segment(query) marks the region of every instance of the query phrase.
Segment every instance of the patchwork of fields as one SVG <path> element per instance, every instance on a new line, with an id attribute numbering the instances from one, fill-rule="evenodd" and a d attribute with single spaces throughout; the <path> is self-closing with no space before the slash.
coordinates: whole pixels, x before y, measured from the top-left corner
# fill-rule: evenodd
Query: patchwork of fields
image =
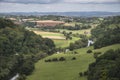
<path id="1" fill-rule="evenodd" d="M 88 32 L 87 36 L 90 36 L 91 35 L 90 32 L 91 29 L 77 30 L 71 30 L 59 29 L 60 33 L 51 32 L 47 32 L 39 30 L 34 28 L 34 29 L 31 28 L 30 30 L 39 35 L 40 35 L 45 38 L 49 38 L 53 40 L 57 48 L 58 47 L 68 47 L 71 42 L 74 42 L 80 39 L 81 38 L 75 37 L 73 37 L 73 35 L 71 40 L 66 40 L 66 37 L 61 33 L 64 31 L 68 32 L 66 33 L 72 32 L 72 34 L 76 34 L 76 33 L 80 34 L 84 34 L 85 31 Z"/>

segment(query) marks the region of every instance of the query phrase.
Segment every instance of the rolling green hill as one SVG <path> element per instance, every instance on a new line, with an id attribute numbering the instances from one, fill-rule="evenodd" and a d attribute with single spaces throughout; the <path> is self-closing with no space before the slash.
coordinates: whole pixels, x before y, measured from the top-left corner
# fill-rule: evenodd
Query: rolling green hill
<path id="1" fill-rule="evenodd" d="M 29 76 L 28 76 L 26 80 L 87 80 L 87 78 L 85 77 L 81 77 L 79 76 L 79 72 L 83 72 L 87 70 L 88 69 L 88 65 L 96 60 L 94 59 L 93 54 L 94 53 L 89 54 L 85 52 L 90 49 L 94 52 L 101 51 L 99 52 L 104 52 L 110 49 L 116 49 L 120 47 L 120 44 L 116 44 L 114 45 L 113 45 L 105 47 L 99 49 L 93 50 L 93 47 L 82 48 L 80 49 L 74 50 L 79 53 L 77 54 L 71 54 L 75 51 L 71 52 L 68 52 L 64 54 L 65 53 L 55 54 L 54 54 L 43 59 L 39 61 L 35 64 L 35 69 L 33 73 Z M 57 58 L 61 58 L 59 57 L 63 57 L 67 60 L 66 61 L 50 62 L 45 62 L 45 60 L 50 59 Z M 76 57 L 76 60 L 70 60 L 74 57 Z"/>

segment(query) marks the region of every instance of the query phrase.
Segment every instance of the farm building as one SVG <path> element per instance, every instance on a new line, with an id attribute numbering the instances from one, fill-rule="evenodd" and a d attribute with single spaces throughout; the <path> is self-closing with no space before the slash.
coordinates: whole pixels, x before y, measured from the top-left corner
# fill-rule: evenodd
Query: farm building
<path id="1" fill-rule="evenodd" d="M 61 21 L 59 21 L 47 20 L 43 20 L 45 21 L 36 21 L 36 27 L 41 27 L 50 26 L 54 26 L 52 27 L 63 24 L 65 23 Z"/>

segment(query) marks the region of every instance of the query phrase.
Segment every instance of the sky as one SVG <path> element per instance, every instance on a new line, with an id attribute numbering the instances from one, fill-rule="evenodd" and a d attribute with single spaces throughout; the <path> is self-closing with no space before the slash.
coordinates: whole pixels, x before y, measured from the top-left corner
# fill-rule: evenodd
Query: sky
<path id="1" fill-rule="evenodd" d="M 7 12 L 73 12 L 71 11 L 76 12 L 80 12 L 87 11 L 85 12 L 92 11 L 99 11 L 114 12 L 120 12 L 120 0 L 0 0 L 0 13 Z"/>

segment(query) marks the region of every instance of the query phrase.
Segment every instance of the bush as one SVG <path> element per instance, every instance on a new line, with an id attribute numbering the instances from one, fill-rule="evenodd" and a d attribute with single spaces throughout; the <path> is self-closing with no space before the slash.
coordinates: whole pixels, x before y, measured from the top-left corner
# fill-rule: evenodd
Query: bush
<path id="1" fill-rule="evenodd" d="M 92 50 L 88 50 L 87 53 L 92 53 Z"/>
<path id="2" fill-rule="evenodd" d="M 75 51 L 74 54 L 78 54 L 79 53 Z"/>
<path id="3" fill-rule="evenodd" d="M 80 71 L 79 76 L 82 77 L 83 75 L 82 71 L 81 73 Z"/>
<path id="4" fill-rule="evenodd" d="M 73 57 L 72 60 L 76 60 L 76 57 Z"/>
<path id="5" fill-rule="evenodd" d="M 84 74 L 84 76 L 87 76 L 88 75 L 88 71 L 85 71 Z"/>
<path id="6" fill-rule="evenodd" d="M 51 62 L 51 59 L 47 59 L 49 60 L 45 60 L 45 62 Z"/>
<path id="7" fill-rule="evenodd" d="M 57 58 L 53 58 L 53 59 L 51 60 L 55 62 L 59 60 Z"/>
<path id="8" fill-rule="evenodd" d="M 63 57 L 60 57 L 59 60 L 60 61 L 64 61 L 67 60 Z"/>

